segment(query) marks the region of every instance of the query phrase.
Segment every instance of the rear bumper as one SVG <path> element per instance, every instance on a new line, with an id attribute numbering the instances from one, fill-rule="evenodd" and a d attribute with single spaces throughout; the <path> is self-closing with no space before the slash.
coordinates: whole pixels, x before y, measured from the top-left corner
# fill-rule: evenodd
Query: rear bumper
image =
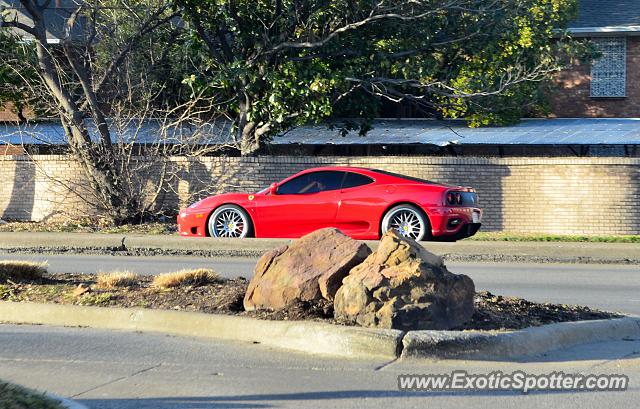
<path id="1" fill-rule="evenodd" d="M 450 237 L 456 240 L 460 240 L 465 238 L 470 237 L 477 233 L 481 226 L 481 223 L 469 223 L 462 226 L 462 227 L 455 235 Z"/>
<path id="2" fill-rule="evenodd" d="M 440 207 L 435 209 L 430 209 L 429 216 L 432 226 L 432 234 L 434 239 L 457 240 L 473 236 L 480 229 L 482 220 L 483 213 L 480 208 L 472 207 Z"/>

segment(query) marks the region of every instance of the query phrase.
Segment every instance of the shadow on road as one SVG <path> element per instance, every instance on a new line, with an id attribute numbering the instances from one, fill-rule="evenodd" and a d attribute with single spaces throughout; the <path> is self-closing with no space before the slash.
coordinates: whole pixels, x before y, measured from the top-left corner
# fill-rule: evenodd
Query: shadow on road
<path id="1" fill-rule="evenodd" d="M 448 397 L 491 396 L 495 397 L 502 396 L 563 395 L 575 394 L 577 391 L 533 391 L 525 394 L 519 391 L 440 391 L 426 392 L 391 390 L 349 390 L 347 391 L 327 391 L 272 394 L 239 395 L 235 396 L 187 397 L 174 397 L 139 399 L 78 399 L 79 402 L 93 408 L 134 408 L 138 409 L 165 408 L 179 409 L 230 408 L 269 408 L 282 406 L 277 402 L 297 402 L 302 405 L 307 404 L 311 401 L 319 401 L 375 399 L 398 399 Z M 607 391 L 580 391 L 580 393 L 599 393 Z"/>

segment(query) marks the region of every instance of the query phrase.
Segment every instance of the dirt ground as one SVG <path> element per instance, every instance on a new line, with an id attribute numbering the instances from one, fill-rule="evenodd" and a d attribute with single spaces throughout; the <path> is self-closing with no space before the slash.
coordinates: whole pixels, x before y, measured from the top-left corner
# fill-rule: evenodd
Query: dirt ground
<path id="1" fill-rule="evenodd" d="M 79 274 L 48 274 L 41 279 L 31 282 L 16 282 L 8 281 L 0 286 L 0 300 L 10 301 L 52 303 L 120 307 L 129 307 L 194 311 L 210 313 L 249 316 L 262 319 L 283 320 L 314 320 L 340 324 L 333 319 L 333 305 L 330 301 L 310 302 L 301 302 L 285 310 L 248 312 L 243 310 L 242 301 L 248 282 L 243 277 L 200 286 L 189 286 L 166 289 L 159 289 L 151 286 L 152 277 L 140 276 L 136 284 L 131 286 L 112 289 L 97 289 L 95 275 Z M 456 330 L 510 330 L 559 322 L 613 318 L 619 315 L 582 306 L 542 303 L 536 303 L 519 298 L 496 295 L 485 291 L 475 294 L 475 312 L 470 322 Z M 78 289 L 79 285 L 90 289 L 80 295 Z"/>

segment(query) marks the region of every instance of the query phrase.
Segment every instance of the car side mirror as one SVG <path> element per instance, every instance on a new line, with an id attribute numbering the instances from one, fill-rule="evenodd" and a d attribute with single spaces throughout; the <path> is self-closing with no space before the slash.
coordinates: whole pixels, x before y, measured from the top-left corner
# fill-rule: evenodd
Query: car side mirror
<path id="1" fill-rule="evenodd" d="M 272 195 L 276 195 L 277 193 L 278 184 L 274 182 L 274 183 L 271 184 L 269 188 L 269 194 Z"/>

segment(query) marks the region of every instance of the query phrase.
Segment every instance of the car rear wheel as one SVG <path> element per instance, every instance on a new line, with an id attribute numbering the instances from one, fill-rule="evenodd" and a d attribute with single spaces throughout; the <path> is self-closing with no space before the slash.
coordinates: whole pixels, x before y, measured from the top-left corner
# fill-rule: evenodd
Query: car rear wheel
<path id="1" fill-rule="evenodd" d="M 211 215 L 208 222 L 208 229 L 210 237 L 231 238 L 243 238 L 247 237 L 251 234 L 252 228 L 251 221 L 247 213 L 241 207 L 234 205 L 223 205 L 216 209 Z"/>
<path id="2" fill-rule="evenodd" d="M 390 209 L 385 215 L 382 221 L 381 229 L 383 234 L 392 229 L 396 229 L 400 234 L 418 241 L 427 239 L 431 237 L 430 224 L 426 215 L 421 210 L 414 206 L 406 204 L 401 204 Z"/>

